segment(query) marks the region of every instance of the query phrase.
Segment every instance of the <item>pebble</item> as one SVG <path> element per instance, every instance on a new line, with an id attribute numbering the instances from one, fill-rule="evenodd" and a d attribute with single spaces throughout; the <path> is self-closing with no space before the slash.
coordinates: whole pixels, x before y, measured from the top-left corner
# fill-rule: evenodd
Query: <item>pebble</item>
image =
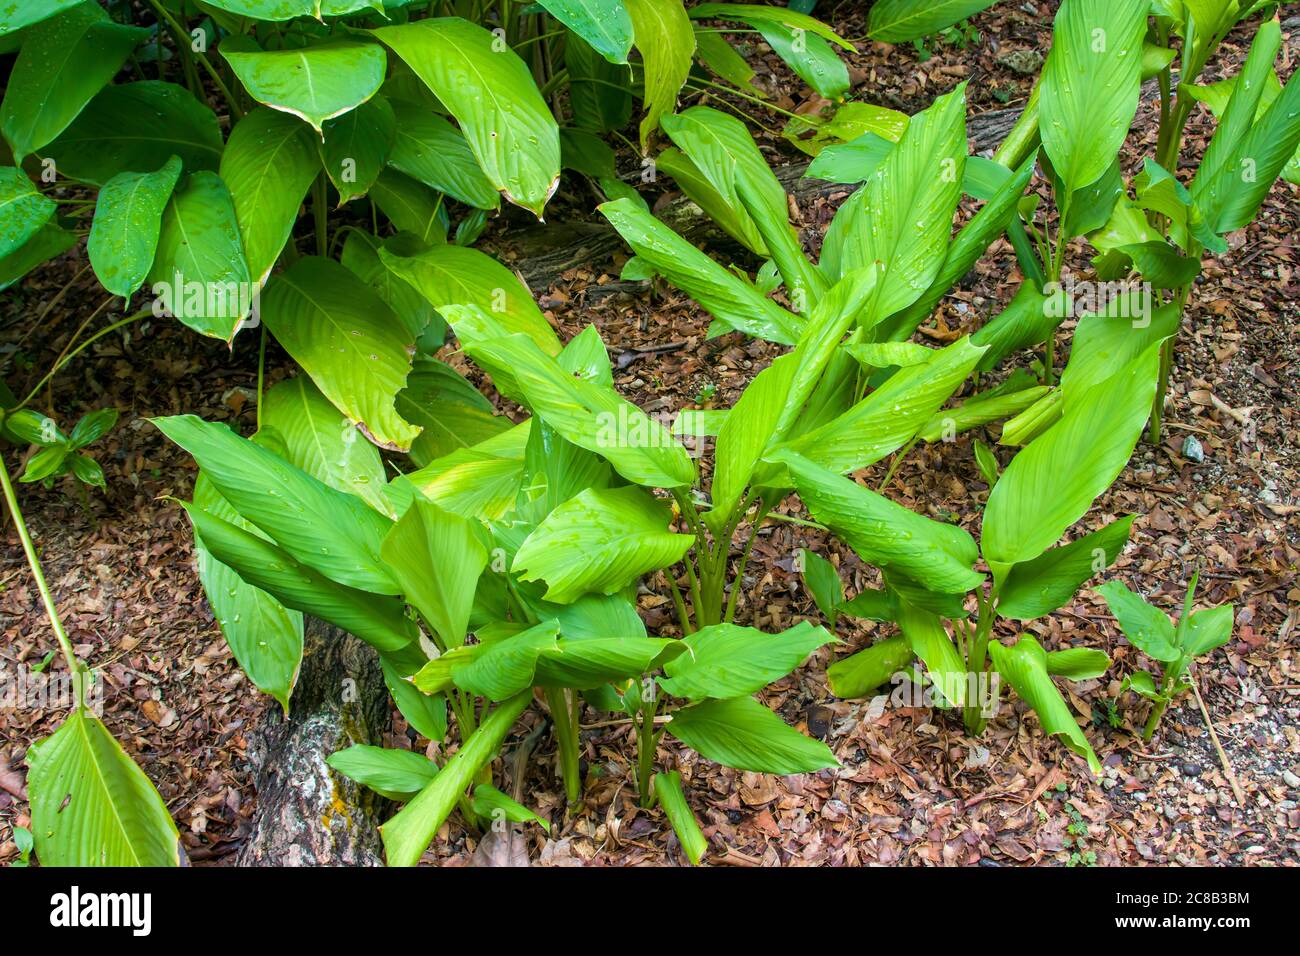
<path id="1" fill-rule="evenodd" d="M 1290 787 L 1300 789 L 1300 776 L 1289 770 L 1285 770 L 1282 775 L 1284 782 Z"/>
<path id="2" fill-rule="evenodd" d="M 1179 811 L 1172 805 L 1165 805 L 1163 809 L 1164 815 L 1171 821 L 1177 821 L 1181 815 Z"/>
<path id="3" fill-rule="evenodd" d="M 1192 435 L 1188 435 L 1185 439 L 1182 446 L 1182 453 L 1183 457 L 1196 463 L 1200 463 L 1204 461 L 1204 453 L 1203 446 L 1196 437 Z"/>

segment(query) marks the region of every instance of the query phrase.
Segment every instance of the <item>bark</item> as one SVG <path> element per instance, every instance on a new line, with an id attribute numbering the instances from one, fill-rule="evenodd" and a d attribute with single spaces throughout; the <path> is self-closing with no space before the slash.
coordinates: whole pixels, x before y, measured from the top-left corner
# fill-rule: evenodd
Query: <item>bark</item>
<path id="1" fill-rule="evenodd" d="M 331 769 L 325 762 L 330 754 L 354 744 L 380 745 L 391 721 L 388 695 L 376 652 L 357 638 L 319 620 L 307 617 L 303 660 L 288 719 L 271 712 L 249 742 L 248 755 L 254 769 L 258 801 L 249 837 L 238 855 L 239 866 L 381 866 L 383 861 L 378 829 L 387 809 L 387 801 Z"/>
<path id="2" fill-rule="evenodd" d="M 602 222 L 535 226 L 511 236 L 511 244 L 518 257 L 512 265 L 535 292 L 545 291 L 564 271 L 577 266 L 604 262 L 625 246 L 614 229 Z M 691 242 L 735 246 L 734 240 L 728 237 L 690 200 L 683 196 L 669 202 L 656 212 L 657 217 Z M 1012 108 L 976 114 L 968 119 L 968 136 L 972 152 L 981 153 L 994 149 L 1009 132 L 1019 115 L 1020 109 Z M 838 193 L 847 196 L 854 187 L 804 178 L 808 163 L 797 163 L 775 169 L 776 176 L 798 205 Z M 614 284 L 587 291 L 589 295 L 624 291 L 624 284 Z M 640 288 L 640 284 L 632 283 L 626 289 Z"/>

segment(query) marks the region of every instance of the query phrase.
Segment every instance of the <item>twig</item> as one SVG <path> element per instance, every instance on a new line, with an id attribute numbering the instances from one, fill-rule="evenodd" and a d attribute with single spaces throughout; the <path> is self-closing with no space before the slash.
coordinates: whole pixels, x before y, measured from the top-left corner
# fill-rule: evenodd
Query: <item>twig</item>
<path id="1" fill-rule="evenodd" d="M 1220 761 L 1234 793 L 1238 806 L 1244 809 L 1246 805 L 1244 795 L 1226 754 L 1221 745 L 1199 688 L 1199 675 L 1194 675 L 1191 685 L 1213 744 L 1218 754 Z"/>

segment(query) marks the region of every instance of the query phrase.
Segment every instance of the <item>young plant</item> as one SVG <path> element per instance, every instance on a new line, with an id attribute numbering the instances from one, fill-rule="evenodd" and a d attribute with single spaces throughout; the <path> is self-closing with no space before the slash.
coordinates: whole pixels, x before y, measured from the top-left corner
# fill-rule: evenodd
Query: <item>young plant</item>
<path id="1" fill-rule="evenodd" d="M 1151 710 L 1142 732 L 1143 740 L 1150 741 L 1169 703 L 1192 687 L 1186 672 L 1193 660 L 1208 655 L 1231 638 L 1234 615 L 1233 607 L 1229 604 L 1193 612 L 1192 608 L 1200 572 L 1192 575 L 1177 624 L 1172 623 L 1167 615 L 1118 581 L 1111 581 L 1097 589 L 1105 599 L 1127 640 L 1153 660 L 1160 662 L 1160 678 L 1140 669 L 1125 678 L 1122 686 L 1151 701 Z"/>
<path id="2" fill-rule="evenodd" d="M 96 461 L 81 450 L 110 431 L 116 422 L 118 415 L 116 409 L 108 408 L 88 413 L 77 422 L 70 435 L 63 432 L 54 420 L 30 409 L 21 409 L 11 412 L 0 409 L 0 437 L 19 443 L 29 443 L 40 449 L 29 459 L 19 480 L 23 482 L 41 482 L 47 488 L 52 487 L 55 479 L 71 473 L 83 484 L 103 488 L 105 484 L 102 468 Z"/>

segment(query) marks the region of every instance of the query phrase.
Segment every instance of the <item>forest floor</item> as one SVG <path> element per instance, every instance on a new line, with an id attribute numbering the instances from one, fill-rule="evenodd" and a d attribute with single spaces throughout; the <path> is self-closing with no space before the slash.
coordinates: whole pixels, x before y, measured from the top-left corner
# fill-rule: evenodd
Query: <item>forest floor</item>
<path id="1" fill-rule="evenodd" d="M 1174 611 L 1193 568 L 1203 566 L 1199 605 L 1234 603 L 1237 623 L 1232 641 L 1192 671 L 1245 802 L 1238 804 L 1194 696 L 1171 708 L 1152 743 L 1139 740 L 1146 705 L 1120 690 L 1121 677 L 1143 664 L 1092 589 L 1029 629 L 1048 647 L 1100 646 L 1116 660 L 1106 678 L 1070 685 L 1069 700 L 1106 765 L 1100 780 L 1041 729 L 1020 703 L 1005 703 L 978 741 L 943 711 L 832 698 L 824 678 L 827 665 L 887 632 L 879 626 L 841 620 L 839 640 L 766 694 L 766 703 L 831 746 L 843 767 L 785 779 L 726 770 L 669 743 L 660 749 L 661 766 L 677 766 L 710 841 L 709 862 L 734 865 L 893 864 L 1295 864 L 1300 861 L 1300 581 L 1300 496 L 1300 314 L 1296 268 L 1300 189 L 1277 185 L 1255 224 L 1233 237 L 1229 253 L 1208 264 L 1192 295 L 1180 338 L 1163 442 L 1145 445 L 1084 521 L 1090 529 L 1122 514 L 1137 514 L 1130 545 L 1108 574 Z M 193 465 L 146 421 L 152 416 L 192 412 L 251 433 L 255 422 L 257 334 L 241 337 L 234 352 L 163 321 L 139 324 L 104 340 L 55 379 L 53 401 L 63 422 L 107 404 L 122 412 L 118 427 L 92 449 L 107 474 L 108 490 L 83 496 L 70 483 L 21 486 L 19 495 L 76 650 L 104 672 L 106 724 L 160 789 L 194 863 L 229 861 L 243 839 L 257 799 L 245 753 L 248 733 L 278 710 L 245 679 L 227 649 L 196 580 L 188 522 L 169 496 L 189 496 Z M 669 286 L 614 292 L 622 257 L 569 270 L 538 296 L 564 340 L 594 322 L 616 359 L 619 391 L 651 413 L 730 403 L 779 348 L 733 335 L 706 341 L 708 316 Z M 542 743 L 525 788 L 530 805 L 557 824 L 550 837 L 530 829 L 530 855 L 544 865 L 682 863 L 676 840 L 660 814 L 637 809 L 631 777 L 632 730 L 589 713 L 583 737 L 587 783 L 582 810 L 566 817 L 549 743 Z M 1050 45 L 1050 9 L 1005 3 L 974 19 L 980 38 L 921 50 L 861 42 L 851 62 L 856 98 L 913 111 L 967 79 L 972 113 L 1022 104 L 1031 78 L 1015 71 Z M 0 355 L 11 383 L 37 379 L 102 297 L 77 250 L 7 293 L 0 307 Z M 736 621 L 774 630 L 818 615 L 793 568 L 797 548 L 806 547 L 836 562 L 851 594 L 874 583 L 872 570 L 824 533 L 779 520 L 763 526 L 745 580 Z M 979 512 L 969 505 L 988 493 L 971 453 L 976 434 L 917 448 L 903 460 L 886 493 L 894 500 L 937 518 Z M 8 519 L 0 543 L 0 682 L 33 672 L 56 646 Z M 1019 280 L 1010 250 L 997 246 L 941 305 L 920 335 L 935 344 L 973 330 L 1006 303 Z M 24 753 L 62 717 L 56 709 L 0 707 L 0 864 L 15 857 L 11 825 L 26 824 Z M 798 112 L 811 98 L 761 45 L 749 57 L 778 106 Z M 664 579 L 649 579 L 640 600 L 650 631 L 672 635 L 675 626 Z M 426 857 L 454 865 L 471 863 L 475 840 L 453 818 Z M 1128 173 L 1155 144 L 1155 109 L 1145 102 L 1123 159 Z M 798 209 L 803 234 L 814 248 L 839 199 L 835 196 Z M 507 258 L 526 218 L 507 213 L 480 243 Z M 575 183 L 547 218 L 592 218 L 590 195 Z M 775 164 L 802 158 L 779 134 L 761 139 Z M 1241 61 L 1249 36 L 1232 35 L 1218 61 L 1225 72 Z M 1189 128 L 1187 155 L 1200 155 L 1207 126 L 1198 114 Z M 830 18 L 847 38 L 864 37 L 863 17 Z M 271 381 L 288 373 L 288 360 L 272 345 L 267 354 Z M 745 103 L 767 127 L 780 127 L 781 116 Z M 391 744 L 409 746 L 399 716 Z M 877 486 L 887 461 L 862 475 Z M 1203 461 L 1183 446 L 1189 436 L 1199 441 Z M 794 497 L 780 511 L 801 515 Z"/>

